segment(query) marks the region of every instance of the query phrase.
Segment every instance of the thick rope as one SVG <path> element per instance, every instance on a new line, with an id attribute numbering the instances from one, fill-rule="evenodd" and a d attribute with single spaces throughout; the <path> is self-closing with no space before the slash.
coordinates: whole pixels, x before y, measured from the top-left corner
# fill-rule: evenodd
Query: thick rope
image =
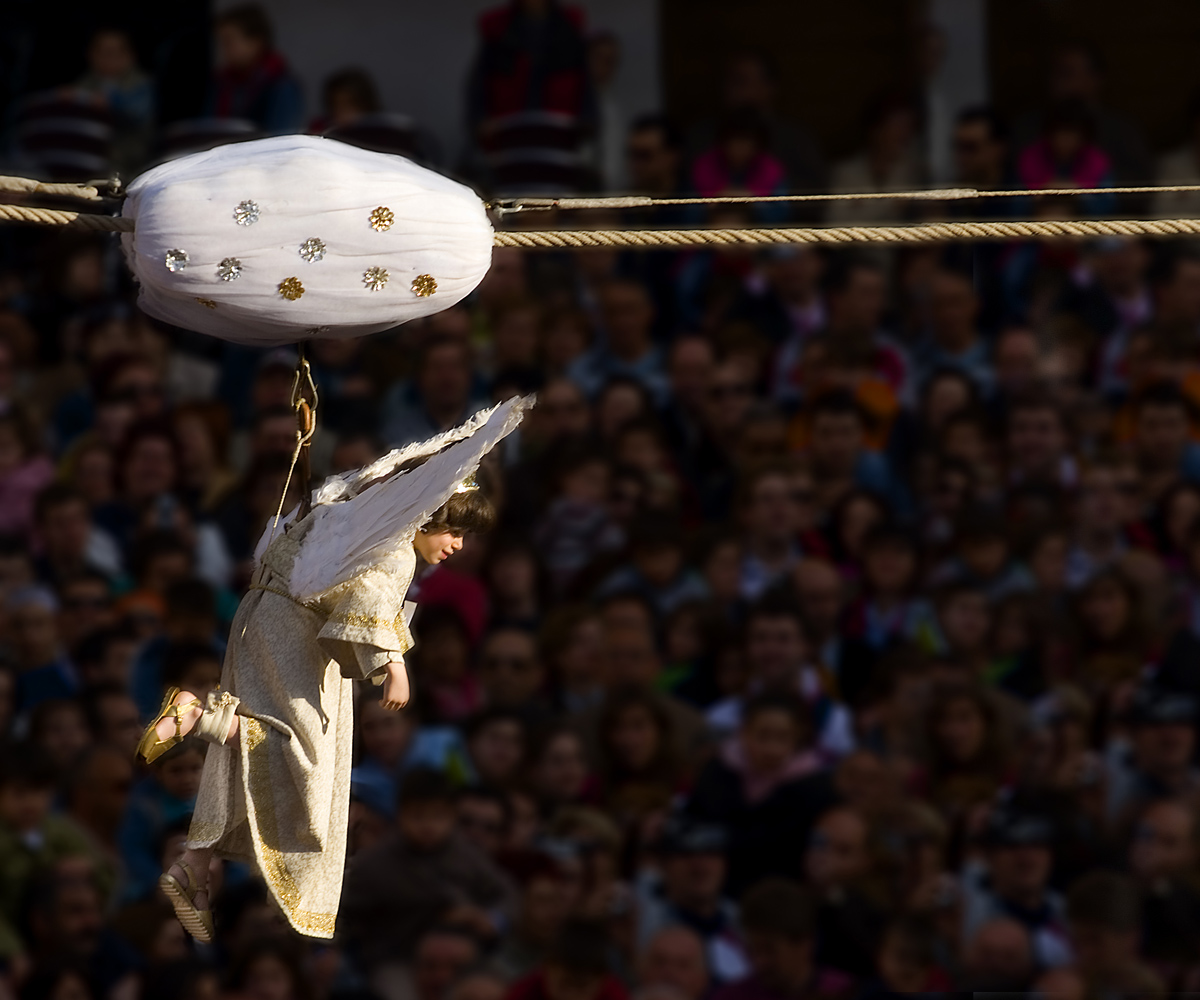
<path id="1" fill-rule="evenodd" d="M 1153 235 L 1157 236 L 1200 235 L 1200 219 L 1174 219 L 1170 220 L 1054 220 L 987 222 L 941 222 L 901 227 L 862 227 L 662 230 L 535 231 L 501 231 L 494 234 L 494 246 L 528 248 L 613 247 L 683 247 L 687 246 L 837 243 L 910 243 L 966 240 Z"/>
<path id="2" fill-rule="evenodd" d="M 0 221 L 22 222 L 35 224 L 67 226 L 95 231 L 133 232 L 135 224 L 133 219 L 121 217 L 32 207 L 23 205 L 0 204 Z"/>
<path id="3" fill-rule="evenodd" d="M 28 178 L 0 175 L 0 191 L 10 191 L 31 194 L 73 197 L 88 200 L 97 200 L 100 196 L 97 188 L 89 184 L 63 183 L 50 183 Z"/>
<path id="4" fill-rule="evenodd" d="M 749 195 L 661 198 L 631 195 L 608 197 L 519 198 L 496 201 L 493 207 L 502 215 L 520 211 L 562 209 L 615 209 L 702 205 L 882 200 L 922 200 L 937 201 L 1000 198 L 1129 194 L 1188 193 L 1200 192 L 1200 185 L 1157 186 L 1093 188 L 1053 188 L 1030 190 L 992 190 L 968 188 L 953 188 L 916 191 L 801 194 L 761 196 Z"/>

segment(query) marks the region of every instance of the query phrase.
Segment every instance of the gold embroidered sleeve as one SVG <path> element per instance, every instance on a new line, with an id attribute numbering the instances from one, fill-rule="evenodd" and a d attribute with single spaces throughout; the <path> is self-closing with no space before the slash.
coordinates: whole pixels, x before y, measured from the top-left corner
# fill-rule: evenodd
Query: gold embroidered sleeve
<path id="1" fill-rule="evenodd" d="M 402 588 L 385 573 L 365 574 L 337 597 L 317 638 L 322 645 L 341 666 L 343 675 L 361 679 L 378 672 L 390 660 L 401 660 L 404 654 L 413 644 L 403 609 L 407 580 Z"/>

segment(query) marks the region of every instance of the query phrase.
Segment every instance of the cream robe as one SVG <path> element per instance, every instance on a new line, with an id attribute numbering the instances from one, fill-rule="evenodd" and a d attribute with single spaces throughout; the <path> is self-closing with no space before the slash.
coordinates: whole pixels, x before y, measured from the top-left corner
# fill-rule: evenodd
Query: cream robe
<path id="1" fill-rule="evenodd" d="M 239 698 L 240 731 L 233 744 L 209 747 L 188 840 L 189 848 L 215 847 L 218 856 L 257 865 L 292 926 L 302 934 L 323 938 L 333 937 L 345 862 L 353 742 L 354 680 L 382 680 L 382 668 L 412 647 L 404 600 L 416 566 L 411 532 L 399 540 L 398 555 L 387 572 L 377 568 L 363 573 L 313 602 L 302 604 L 288 595 L 290 570 L 309 522 L 291 525 L 270 544 L 234 619 L 222 674 L 222 688 Z"/>

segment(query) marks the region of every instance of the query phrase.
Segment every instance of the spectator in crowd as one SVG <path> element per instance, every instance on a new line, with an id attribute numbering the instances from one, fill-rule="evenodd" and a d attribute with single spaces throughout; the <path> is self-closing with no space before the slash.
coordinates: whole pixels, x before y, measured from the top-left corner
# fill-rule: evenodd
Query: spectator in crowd
<path id="1" fill-rule="evenodd" d="M 332 74 L 325 80 L 323 90 L 323 116 L 310 127 L 310 131 L 317 133 L 352 125 L 365 116 L 376 114 L 382 110 L 382 104 L 375 81 L 367 71 L 356 68 L 349 68 Z"/>
<path id="2" fill-rule="evenodd" d="M 109 28 L 96 31 L 88 45 L 88 72 L 77 82 L 80 90 L 97 98 L 106 106 L 113 118 L 114 134 L 113 164 L 123 176 L 133 176 L 148 160 L 156 116 L 156 94 L 154 81 L 139 67 L 132 40 L 125 32 Z"/>
<path id="3" fill-rule="evenodd" d="M 1077 39 L 1071 39 L 1062 43 L 1052 52 L 1048 67 L 1047 94 L 1049 108 L 1074 103 L 1085 111 L 1094 122 L 1099 144 L 1114 163 L 1118 184 L 1133 185 L 1145 183 L 1152 173 L 1152 164 L 1143 136 L 1135 124 L 1104 104 L 1105 67 L 1101 55 L 1095 48 Z M 1028 139 L 1038 127 L 1038 116 L 1033 115 L 1018 124 L 1018 138 Z"/>
<path id="4" fill-rule="evenodd" d="M 916 109 L 907 98 L 896 94 L 888 94 L 875 99 L 865 116 L 866 151 L 836 164 L 831 171 L 830 182 L 832 190 L 846 192 L 878 192 L 910 190 L 921 185 L 925 168 L 919 157 L 917 138 L 918 117 Z M 829 222 L 840 225 L 851 225 L 899 218 L 903 211 L 903 203 L 890 200 L 857 202 L 851 201 L 833 202 L 829 212 Z"/>
<path id="5" fill-rule="evenodd" d="M 1006 804 L 992 811 L 983 834 L 985 867 L 972 875 L 964 888 L 964 933 L 967 939 L 974 938 L 989 922 L 1004 919 L 1015 921 L 1028 933 L 1034 959 L 1039 967 L 1051 967 L 1068 964 L 1071 958 L 1062 898 L 1049 887 L 1054 832 L 1047 817 L 1015 804 Z"/>
<path id="6" fill-rule="evenodd" d="M 472 140 L 481 152 L 492 183 L 519 188 L 540 184 L 570 189 L 583 183 L 583 140 L 596 129 L 598 112 L 595 89 L 589 66 L 582 10 L 553 0 L 512 0 L 508 4 L 485 11 L 479 20 L 480 41 L 467 84 L 467 120 Z M 562 154 L 563 169 L 546 171 L 544 149 L 519 134 L 522 122 L 533 122 L 554 133 L 549 146 Z"/>
<path id="7" fill-rule="evenodd" d="M 814 942 L 816 927 L 813 902 L 803 888 L 780 879 L 766 879 L 742 898 L 742 923 L 752 972 L 748 978 L 719 990 L 717 996 L 726 999 L 789 996 L 809 991 L 814 996 L 835 998 L 848 995 L 851 981 L 836 973 L 822 969 L 815 963 Z"/>
<path id="8" fill-rule="evenodd" d="M 709 994 L 710 984 L 707 960 L 703 942 L 697 933 L 685 926 L 672 924 L 663 927 L 649 939 L 642 951 L 637 976 L 640 994 L 653 987 L 667 987 L 688 1000 L 700 1000 Z"/>
<path id="9" fill-rule="evenodd" d="M 383 403 L 382 420 L 383 433 L 388 442 L 397 447 L 430 437 L 460 423 L 484 403 L 473 394 L 469 347 L 460 340 L 449 338 L 436 338 L 425 345 L 417 361 L 413 381 L 395 385 L 388 393 Z"/>
<path id="10" fill-rule="evenodd" d="M 247 120 L 266 134 L 282 134 L 301 131 L 304 118 L 304 104 L 302 92 L 285 59 L 274 47 L 272 26 L 263 8 L 255 4 L 244 4 L 221 11 L 216 22 L 216 46 L 218 53 L 218 69 L 208 103 L 208 112 L 216 118 Z"/>
<path id="11" fill-rule="evenodd" d="M 512 912 L 512 888 L 508 881 L 478 849 L 457 831 L 455 793 L 447 779 L 438 772 L 415 770 L 402 783 L 395 833 L 371 849 L 358 855 L 347 876 L 341 913 L 347 945 L 366 969 L 374 972 L 379 966 L 410 958 L 424 933 L 441 923 L 460 926 L 486 940 L 494 939 Z"/>
<path id="12" fill-rule="evenodd" d="M 700 968 L 718 984 L 743 978 L 748 968 L 738 931 L 738 907 L 722 893 L 727 867 L 725 860 L 728 838 L 723 827 L 678 816 L 670 820 L 660 836 L 658 850 L 661 860 L 661 876 L 640 885 L 638 939 L 646 963 L 658 965 L 654 978 L 671 982 L 670 970 L 691 948 L 687 937 L 664 938 L 669 929 L 683 926 L 701 938 Z M 687 989 L 689 996 L 697 989 L 694 980 Z M 671 984 L 684 988 L 683 982 L 676 980 Z"/>
<path id="13" fill-rule="evenodd" d="M 779 70 L 768 53 L 760 49 L 747 48 L 731 52 L 725 64 L 721 87 L 720 113 L 734 112 L 749 113 L 762 124 L 766 145 L 780 160 L 787 176 L 799 191 L 817 191 L 825 180 L 825 167 L 821 151 L 811 135 L 787 116 L 779 113 Z M 709 121 L 697 127 L 691 143 L 694 152 L 710 146 L 718 126 L 717 121 Z"/>

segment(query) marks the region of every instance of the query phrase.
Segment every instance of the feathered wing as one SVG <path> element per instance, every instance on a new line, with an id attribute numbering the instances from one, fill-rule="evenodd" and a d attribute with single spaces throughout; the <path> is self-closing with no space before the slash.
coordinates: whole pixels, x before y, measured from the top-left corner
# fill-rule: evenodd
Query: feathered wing
<path id="1" fill-rule="evenodd" d="M 481 412 L 460 427 L 411 449 L 402 449 L 357 472 L 341 478 L 341 495 L 377 478 L 412 457 L 437 452 L 420 467 L 395 474 L 343 500 L 318 502 L 311 515 L 313 521 L 301 544 L 291 575 L 291 592 L 300 602 L 313 600 L 371 568 L 386 566 L 398 549 L 453 494 L 465 477 L 475 472 L 485 454 L 517 427 L 533 401 L 532 397 L 514 398 Z"/>

